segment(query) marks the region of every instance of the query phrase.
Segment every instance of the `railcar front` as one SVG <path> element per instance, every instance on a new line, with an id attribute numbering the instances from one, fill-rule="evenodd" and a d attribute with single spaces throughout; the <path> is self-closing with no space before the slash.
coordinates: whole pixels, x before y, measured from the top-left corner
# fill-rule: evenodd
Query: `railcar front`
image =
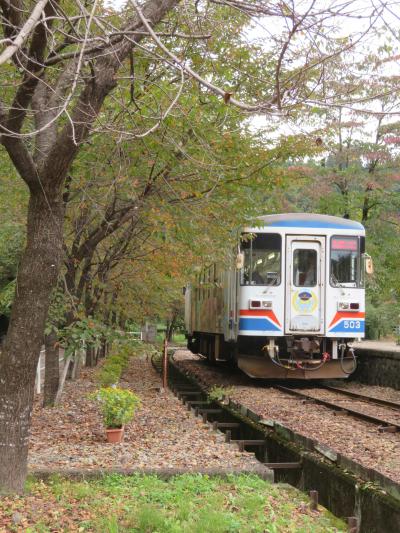
<path id="1" fill-rule="evenodd" d="M 189 347 L 217 360 L 235 359 L 239 367 L 250 376 L 259 378 L 300 379 L 343 378 L 352 373 L 356 366 L 352 340 L 364 337 L 365 323 L 364 265 L 367 259 L 365 252 L 365 230 L 358 222 L 324 215 L 298 214 L 260 216 L 260 226 L 242 229 L 240 243 L 240 251 L 236 259 L 236 267 L 220 272 L 214 264 L 214 272 L 204 273 L 199 287 L 203 286 L 196 298 L 189 297 L 190 319 L 193 327 L 189 339 Z"/>

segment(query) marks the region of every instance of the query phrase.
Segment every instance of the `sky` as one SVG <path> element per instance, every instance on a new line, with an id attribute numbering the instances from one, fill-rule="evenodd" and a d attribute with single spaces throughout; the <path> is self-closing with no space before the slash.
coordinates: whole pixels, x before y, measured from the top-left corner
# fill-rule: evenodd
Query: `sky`
<path id="1" fill-rule="evenodd" d="M 376 27 L 381 27 L 385 29 L 385 39 L 391 39 L 392 45 L 400 51 L 400 0 L 287 0 L 287 5 L 295 6 L 297 13 L 303 13 L 313 4 L 314 11 L 325 10 L 329 4 L 333 9 L 340 10 L 344 15 L 331 19 L 327 24 L 328 31 L 326 35 L 340 37 L 352 35 L 353 42 L 366 31 L 372 20 Z M 259 43 L 265 49 L 282 36 L 287 27 L 288 21 L 281 18 L 268 16 L 254 19 L 245 35 L 249 42 Z M 271 126 L 271 120 L 282 124 L 277 133 L 307 133 L 313 130 L 313 125 L 298 122 L 285 118 L 272 119 L 268 116 L 256 115 L 249 119 L 252 128 L 259 130 Z M 370 116 L 356 114 L 350 110 L 344 111 L 345 120 L 360 120 L 364 122 L 363 135 L 367 138 L 373 137 L 378 119 L 373 113 L 381 111 L 381 103 L 377 100 L 367 102 L 361 105 L 353 106 L 353 109 L 366 110 L 371 112 Z M 377 70 L 371 70 L 371 77 L 400 75 L 400 60 L 384 62 Z M 363 40 L 364 44 L 361 54 L 366 54 L 376 48 L 383 43 L 383 39 L 372 32 Z M 392 114 L 385 119 L 388 122 L 399 120 L 400 114 L 400 107 L 391 110 Z M 127 2 L 125 0 L 109 0 L 114 7 L 119 7 Z M 350 54 L 346 54 L 350 62 L 354 57 Z M 271 3 L 265 0 L 263 4 L 267 6 Z"/>

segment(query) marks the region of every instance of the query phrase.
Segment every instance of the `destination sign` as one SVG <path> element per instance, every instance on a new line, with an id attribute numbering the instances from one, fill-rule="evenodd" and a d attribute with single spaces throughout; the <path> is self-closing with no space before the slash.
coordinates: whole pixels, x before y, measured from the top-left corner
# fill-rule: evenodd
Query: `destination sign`
<path id="1" fill-rule="evenodd" d="M 357 251 L 358 249 L 358 243 L 357 239 L 341 238 L 333 238 L 331 244 L 332 251 L 333 250 L 344 250 Z"/>

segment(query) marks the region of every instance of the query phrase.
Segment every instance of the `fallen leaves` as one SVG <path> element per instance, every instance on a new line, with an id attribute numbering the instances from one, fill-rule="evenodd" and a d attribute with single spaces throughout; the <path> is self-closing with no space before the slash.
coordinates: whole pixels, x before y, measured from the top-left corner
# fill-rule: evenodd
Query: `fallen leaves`
<path id="1" fill-rule="evenodd" d="M 129 388 L 139 395 L 142 401 L 142 405 L 135 414 L 134 420 L 125 427 L 125 437 L 123 443 L 116 445 L 107 444 L 101 419 L 96 406 L 87 396 L 97 387 L 92 369 L 86 370 L 78 381 L 67 382 L 60 406 L 49 409 L 42 409 L 38 401 L 35 406 L 30 440 L 29 463 L 30 470 L 41 469 L 65 470 L 73 468 L 100 469 L 125 468 L 154 469 L 177 468 L 194 471 L 207 467 L 251 469 L 258 464 L 253 454 L 239 452 L 235 446 L 225 444 L 222 434 L 215 434 L 197 418 L 187 412 L 186 408 L 168 391 L 160 391 L 160 377 L 155 372 L 148 361 L 141 359 L 132 359 L 130 366 L 125 373 L 121 382 L 122 387 Z"/>

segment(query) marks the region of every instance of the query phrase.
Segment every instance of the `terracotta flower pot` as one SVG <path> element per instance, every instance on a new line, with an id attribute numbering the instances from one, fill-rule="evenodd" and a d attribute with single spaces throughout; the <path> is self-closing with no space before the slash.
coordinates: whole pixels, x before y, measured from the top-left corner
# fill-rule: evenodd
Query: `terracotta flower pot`
<path id="1" fill-rule="evenodd" d="M 112 443 L 120 443 L 123 439 L 124 432 L 124 428 L 123 426 L 120 428 L 106 428 L 107 442 Z"/>

